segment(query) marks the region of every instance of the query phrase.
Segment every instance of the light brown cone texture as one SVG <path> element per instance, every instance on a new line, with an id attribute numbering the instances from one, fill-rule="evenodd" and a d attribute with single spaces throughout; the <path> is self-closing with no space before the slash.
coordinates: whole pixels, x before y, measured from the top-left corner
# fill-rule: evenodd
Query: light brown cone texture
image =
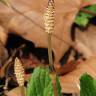
<path id="1" fill-rule="evenodd" d="M 24 69 L 22 65 L 22 64 L 18 58 L 15 59 L 14 70 L 18 84 L 20 85 L 18 86 L 23 86 L 24 84 Z"/>

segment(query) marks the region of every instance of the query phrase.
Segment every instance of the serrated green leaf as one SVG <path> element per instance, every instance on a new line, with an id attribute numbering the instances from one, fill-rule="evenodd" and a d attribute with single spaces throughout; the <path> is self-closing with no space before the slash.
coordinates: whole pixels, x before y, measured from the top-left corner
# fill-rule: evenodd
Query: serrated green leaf
<path id="1" fill-rule="evenodd" d="M 96 80 L 91 77 L 90 75 L 86 74 L 85 74 L 81 77 L 80 82 L 80 96 L 96 96 Z"/>
<path id="2" fill-rule="evenodd" d="M 41 67 L 37 67 L 39 68 L 36 68 L 30 78 L 29 83 L 28 81 L 27 92 L 27 96 L 54 96 L 54 92 L 52 83 L 52 79 L 51 79 L 49 71 L 45 68 Z M 57 92 L 57 96 L 61 96 L 61 89 L 60 84 L 58 78 L 56 78 L 56 84 Z"/>
<path id="3" fill-rule="evenodd" d="M 45 75 L 46 75 L 44 70 L 41 70 L 40 75 L 40 81 L 42 90 L 44 90 L 45 86 Z"/>

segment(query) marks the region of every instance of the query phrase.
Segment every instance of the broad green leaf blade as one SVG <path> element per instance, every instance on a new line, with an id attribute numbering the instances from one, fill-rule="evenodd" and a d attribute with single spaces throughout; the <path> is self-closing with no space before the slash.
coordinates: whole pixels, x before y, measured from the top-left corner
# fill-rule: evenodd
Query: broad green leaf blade
<path id="1" fill-rule="evenodd" d="M 85 74 L 81 77 L 80 82 L 80 88 L 81 86 L 80 91 L 80 96 L 96 96 L 96 80 L 94 79 L 89 75 L 87 74 Z"/>
<path id="2" fill-rule="evenodd" d="M 49 71 L 48 69 L 41 67 L 39 67 L 35 69 L 29 80 L 27 88 L 27 96 L 54 96 L 54 92 L 52 84 L 52 80 L 50 76 Z M 61 96 L 61 89 L 60 84 L 57 76 L 56 81 L 56 86 L 57 92 L 57 96 Z"/>

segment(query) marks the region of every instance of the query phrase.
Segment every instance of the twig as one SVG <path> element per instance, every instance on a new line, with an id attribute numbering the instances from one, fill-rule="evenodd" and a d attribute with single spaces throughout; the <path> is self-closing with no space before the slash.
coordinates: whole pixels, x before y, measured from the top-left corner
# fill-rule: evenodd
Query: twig
<path id="1" fill-rule="evenodd" d="M 8 83 L 10 78 L 6 78 L 5 81 L 4 91 L 8 90 Z"/>
<path id="2" fill-rule="evenodd" d="M 10 57 L 5 63 L 4 65 L 0 70 L 0 77 L 4 77 L 5 74 L 4 73 L 6 68 L 12 61 L 18 51 L 26 45 L 24 44 L 22 45 L 15 50 L 14 51 L 12 55 Z"/>
<path id="3" fill-rule="evenodd" d="M 88 14 L 95 16 L 96 16 L 96 13 L 93 12 L 85 9 L 83 8 L 79 10 L 81 11 Z"/>

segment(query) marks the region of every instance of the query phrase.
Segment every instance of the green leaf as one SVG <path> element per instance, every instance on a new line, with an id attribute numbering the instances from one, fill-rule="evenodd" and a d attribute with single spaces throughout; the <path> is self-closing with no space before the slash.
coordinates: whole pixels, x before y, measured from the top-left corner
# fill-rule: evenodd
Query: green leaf
<path id="1" fill-rule="evenodd" d="M 80 96 L 96 96 L 96 80 L 91 77 L 90 75 L 86 74 L 85 74 L 81 77 L 80 82 Z"/>
<path id="2" fill-rule="evenodd" d="M 94 16 L 90 14 L 82 12 L 81 10 L 76 17 L 74 22 L 78 25 L 84 27 L 86 27 L 88 24 L 91 18 L 95 17 Z M 91 12 L 92 12 L 96 13 L 96 4 L 83 8 L 85 9 Z"/>
<path id="3" fill-rule="evenodd" d="M 80 26 L 86 27 L 87 23 L 88 25 L 89 20 L 85 17 L 78 16 L 75 21 L 76 24 Z"/>
<path id="4" fill-rule="evenodd" d="M 29 80 L 27 88 L 27 96 L 54 96 L 54 92 L 52 82 L 52 80 L 50 76 L 49 70 L 46 68 L 41 67 L 37 67 L 32 74 Z M 58 77 L 56 77 L 56 82 L 57 96 L 61 96 L 61 89 Z"/>

